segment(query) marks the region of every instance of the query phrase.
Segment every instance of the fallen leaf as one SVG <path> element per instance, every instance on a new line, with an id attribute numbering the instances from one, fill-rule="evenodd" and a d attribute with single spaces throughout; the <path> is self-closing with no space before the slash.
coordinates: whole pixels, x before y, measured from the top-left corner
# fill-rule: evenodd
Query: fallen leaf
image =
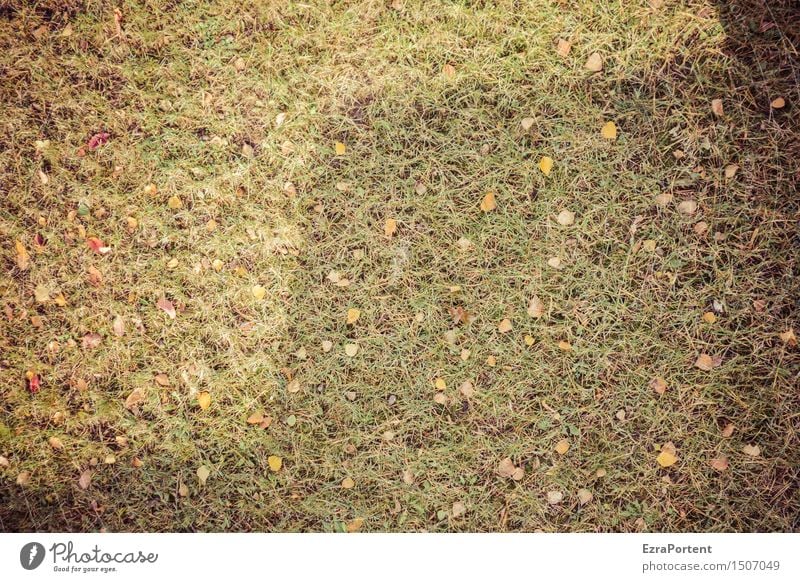
<path id="1" fill-rule="evenodd" d="M 272 472 L 279 472 L 282 467 L 282 458 L 276 455 L 272 455 L 268 457 L 268 466 Z"/>
<path id="2" fill-rule="evenodd" d="M 685 215 L 693 215 L 697 211 L 698 205 L 696 201 L 689 199 L 690 200 L 685 200 L 679 203 L 677 208 L 679 212 Z"/>
<path id="3" fill-rule="evenodd" d="M 782 109 L 785 105 L 785 99 L 782 97 L 778 97 L 773 100 L 770 104 L 773 109 Z"/>
<path id="4" fill-rule="evenodd" d="M 52 436 L 53 437 L 49 437 L 48 442 L 51 447 L 55 450 L 62 450 L 64 446 L 62 441 L 58 437 Z"/>
<path id="5" fill-rule="evenodd" d="M 183 497 L 187 497 L 189 493 L 189 491 L 188 487 L 185 483 L 181 482 L 178 488 L 178 492 L 179 496 Z"/>
<path id="6" fill-rule="evenodd" d="M 16 479 L 16 483 L 21 486 L 27 485 L 30 481 L 31 473 L 28 471 L 22 471 L 17 475 Z"/>
<path id="7" fill-rule="evenodd" d="M 91 137 L 86 144 L 86 147 L 90 150 L 94 150 L 104 145 L 108 142 L 110 138 L 110 134 L 106 132 L 100 132 L 91 136 Z"/>
<path id="8" fill-rule="evenodd" d="M 339 156 L 344 155 L 346 151 L 346 147 L 344 143 L 340 142 L 336 142 L 335 145 L 335 154 Z"/>
<path id="9" fill-rule="evenodd" d="M 90 487 L 93 474 L 93 470 L 87 469 L 80 473 L 78 481 L 78 485 L 82 490 L 86 490 Z"/>
<path id="10" fill-rule="evenodd" d="M 86 242 L 89 247 L 96 253 L 103 255 L 107 254 L 111 252 L 111 248 L 105 245 L 105 243 L 100 239 L 96 237 L 89 237 Z"/>
<path id="11" fill-rule="evenodd" d="M 564 39 L 560 38 L 559 37 L 556 49 L 557 54 L 562 57 L 566 57 L 569 53 L 571 49 L 571 43 Z"/>
<path id="12" fill-rule="evenodd" d="M 588 58 L 584 66 L 588 70 L 592 72 L 600 72 L 603 68 L 603 59 L 598 52 L 593 52 Z"/>
<path id="13" fill-rule="evenodd" d="M 346 319 L 346 323 L 352 325 L 360 318 L 361 312 L 358 308 L 350 308 L 347 312 Z"/>
<path id="14" fill-rule="evenodd" d="M 145 395 L 144 391 L 140 388 L 135 388 L 129 395 L 126 399 L 125 404 L 126 409 L 130 410 L 142 403 L 145 399 Z"/>
<path id="15" fill-rule="evenodd" d="M 460 357 L 463 361 L 467 361 L 471 355 L 471 351 L 467 349 L 463 348 L 460 353 Z"/>
<path id="16" fill-rule="evenodd" d="M 264 416 L 262 412 L 254 412 L 247 418 L 246 423 L 253 425 L 258 425 L 262 423 L 264 419 Z"/>
<path id="17" fill-rule="evenodd" d="M 548 491 L 547 494 L 547 500 L 549 504 L 554 505 L 559 504 L 563 499 L 563 493 L 559 491 Z"/>
<path id="18" fill-rule="evenodd" d="M 202 410 L 206 410 L 210 407 L 211 403 L 211 397 L 210 393 L 206 391 L 203 391 L 197 394 L 197 400 L 199 405 Z"/>
<path id="19" fill-rule="evenodd" d="M 121 337 L 125 335 L 125 324 L 124 320 L 121 316 L 117 315 L 114 319 L 112 325 L 112 331 L 116 336 Z"/>
<path id="20" fill-rule="evenodd" d="M 436 389 L 436 390 L 443 391 L 446 389 L 446 383 L 444 379 L 439 377 L 435 379 L 434 385 Z"/>
<path id="21" fill-rule="evenodd" d="M 4 456 L 0 456 L 0 468 L 8 468 L 10 465 L 8 458 Z"/>
<path id="22" fill-rule="evenodd" d="M 651 380 L 649 384 L 650 388 L 660 395 L 662 395 L 666 392 L 667 388 L 667 384 L 664 378 L 660 377 L 656 377 Z"/>
<path id="23" fill-rule="evenodd" d="M 727 423 L 721 432 L 722 437 L 726 438 L 730 438 L 733 434 L 735 430 L 735 425 L 732 423 Z"/>
<path id="24" fill-rule="evenodd" d="M 734 177 L 739 170 L 739 166 L 735 164 L 727 164 L 724 169 L 724 174 L 725 178 L 730 179 Z"/>
<path id="25" fill-rule="evenodd" d="M 535 318 L 539 318 L 543 316 L 545 312 L 545 304 L 535 295 L 530 299 L 527 310 L 527 314 L 531 317 Z"/>
<path id="26" fill-rule="evenodd" d="M 570 442 L 566 439 L 561 439 L 555 446 L 554 450 L 559 454 L 563 455 L 567 453 L 570 447 Z"/>
<path id="27" fill-rule="evenodd" d="M 601 135 L 604 139 L 611 140 L 616 140 L 617 136 L 617 129 L 615 123 L 612 121 L 608 121 L 602 126 L 601 131 Z"/>
<path id="28" fill-rule="evenodd" d="M 593 494 L 587 489 L 583 488 L 578 490 L 577 494 L 579 501 L 580 505 L 585 505 L 590 502 L 593 498 Z"/>
<path id="29" fill-rule="evenodd" d="M 712 312 L 705 312 L 702 317 L 702 319 L 705 323 L 712 324 L 716 322 L 717 320 L 717 316 Z"/>
<path id="30" fill-rule="evenodd" d="M 143 461 L 139 458 L 138 457 L 134 457 L 131 461 L 131 466 L 135 468 L 140 468 L 144 465 Z"/>
<path id="31" fill-rule="evenodd" d="M 496 357 L 493 355 L 489 355 L 486 360 L 486 364 L 491 367 L 492 367 L 496 366 L 497 360 L 496 362 Z"/>
<path id="32" fill-rule="evenodd" d="M 724 109 L 722 100 L 718 98 L 711 100 L 711 104 L 712 112 L 718 117 L 722 117 L 724 114 Z"/>
<path id="33" fill-rule="evenodd" d="M 26 378 L 29 392 L 32 394 L 38 393 L 40 389 L 40 376 L 33 371 L 29 369 L 26 373 Z"/>
<path id="34" fill-rule="evenodd" d="M 786 331 L 778 334 L 781 340 L 788 345 L 793 347 L 797 345 L 797 339 L 792 327 Z"/>
<path id="35" fill-rule="evenodd" d="M 44 303 L 50 300 L 50 293 L 48 287 L 40 284 L 35 287 L 34 292 L 34 296 L 35 300 L 39 303 Z"/>
<path id="36" fill-rule="evenodd" d="M 19 269 L 23 271 L 29 269 L 30 265 L 30 256 L 25 246 L 20 240 L 15 241 L 16 262 Z"/>
<path id="37" fill-rule="evenodd" d="M 674 197 L 673 193 L 667 192 L 663 192 L 655 196 L 655 201 L 657 205 L 664 207 L 671 203 Z"/>
<path id="38" fill-rule="evenodd" d="M 526 117 L 521 120 L 521 127 L 526 131 L 530 130 L 532 126 L 533 126 L 535 122 L 534 118 L 530 117 Z"/>
<path id="39" fill-rule="evenodd" d="M 480 204 L 480 209 L 485 213 L 489 212 L 496 209 L 496 205 L 495 194 L 490 191 L 485 194 Z"/>
<path id="40" fill-rule="evenodd" d="M 552 268 L 557 270 L 562 268 L 562 262 L 560 258 L 558 257 L 552 257 L 547 260 L 548 267 L 549 266 Z"/>
<path id="41" fill-rule="evenodd" d="M 384 232 L 386 237 L 390 238 L 394 235 L 397 229 L 397 222 L 394 218 L 389 218 L 385 220 L 384 228 Z"/>
<path id="42" fill-rule="evenodd" d="M 201 485 L 205 485 L 207 480 L 210 475 L 210 469 L 205 465 L 200 465 L 197 470 L 197 476 Z"/>
<path id="43" fill-rule="evenodd" d="M 83 349 L 93 349 L 97 348 L 100 344 L 102 340 L 102 336 L 96 333 L 90 333 L 83 336 L 82 341 L 82 345 Z"/>
<path id="44" fill-rule="evenodd" d="M 178 195 L 174 195 L 169 198 L 167 203 L 169 208 L 173 210 L 177 210 L 182 208 L 183 204 L 181 199 Z"/>
<path id="45" fill-rule="evenodd" d="M 350 489 L 354 487 L 355 483 L 353 479 L 349 477 L 347 477 L 343 479 L 341 483 L 341 487 L 345 489 Z"/>
<path id="46" fill-rule="evenodd" d="M 415 481 L 415 476 L 411 469 L 406 469 L 403 471 L 402 478 L 403 482 L 408 485 L 412 485 Z"/>
<path id="47" fill-rule="evenodd" d="M 760 449 L 757 445 L 747 444 L 742 448 L 742 452 L 746 455 L 753 457 L 758 457 L 761 453 Z"/>
<path id="48" fill-rule="evenodd" d="M 497 473 L 502 477 L 511 478 L 516 470 L 516 467 L 510 457 L 506 457 L 500 461 L 497 467 Z"/>
<path id="49" fill-rule="evenodd" d="M 254 285 L 251 289 L 252 296 L 258 301 L 260 301 L 264 299 L 266 295 L 266 288 L 260 285 Z"/>
<path id="50" fill-rule="evenodd" d="M 460 393 L 464 396 L 468 398 L 472 397 L 475 391 L 473 385 L 471 381 L 468 380 L 463 382 L 459 388 Z"/>
<path id="51" fill-rule="evenodd" d="M 572 351 L 572 347 L 570 343 L 566 341 L 563 340 L 558 343 L 558 348 L 563 351 L 568 352 Z"/>
<path id="52" fill-rule="evenodd" d="M 444 406 L 446 405 L 448 401 L 447 397 L 444 393 L 440 392 L 438 392 L 434 394 L 433 399 L 434 402 L 439 405 Z"/>
<path id="53" fill-rule="evenodd" d="M 168 300 L 164 297 L 160 297 L 155 305 L 162 310 L 168 315 L 170 319 L 176 319 L 176 311 L 174 306 L 172 302 Z"/>
<path id="54" fill-rule="evenodd" d="M 348 523 L 345 528 L 348 533 L 353 533 L 358 531 L 363 526 L 364 520 L 363 518 L 356 518 Z"/>
<path id="55" fill-rule="evenodd" d="M 540 170 L 545 176 L 549 176 L 554 164 L 554 162 L 552 158 L 548 156 L 544 156 L 539 160 L 538 166 Z"/>
<path id="56" fill-rule="evenodd" d="M 575 213 L 568 210 L 563 210 L 557 215 L 556 220 L 560 225 L 565 226 L 569 226 L 574 224 L 575 218 Z"/>
<path id="57" fill-rule="evenodd" d="M 287 392 L 292 393 L 296 393 L 300 391 L 301 389 L 301 385 L 298 379 L 293 380 L 287 384 Z"/>
<path id="58" fill-rule="evenodd" d="M 721 455 L 721 456 L 711 459 L 709 463 L 712 468 L 718 471 L 722 472 L 728 469 L 729 465 L 728 459 L 725 455 Z"/>
<path id="59" fill-rule="evenodd" d="M 154 376 L 155 382 L 160 386 L 165 387 L 170 385 L 170 381 L 168 375 L 164 373 L 159 373 Z"/>
<path id="60" fill-rule="evenodd" d="M 506 318 L 499 323 L 498 328 L 499 333 L 506 333 L 512 331 L 513 327 L 511 320 Z"/>
<path id="61" fill-rule="evenodd" d="M 535 342 L 535 340 L 532 335 L 526 334 L 523 339 L 524 339 L 524 343 L 529 347 L 533 345 Z"/>
<path id="62" fill-rule="evenodd" d="M 443 66 L 443 67 L 442 71 L 445 76 L 449 78 L 452 78 L 455 74 L 455 67 L 448 63 Z"/>
<path id="63" fill-rule="evenodd" d="M 467 509 L 465 505 L 461 502 L 453 502 L 451 513 L 453 518 L 457 518 L 465 514 Z"/>
<path id="64" fill-rule="evenodd" d="M 330 352 L 333 346 L 332 342 L 328 340 L 323 340 L 321 344 L 323 352 L 328 353 L 326 352 Z"/>
<path id="65" fill-rule="evenodd" d="M 710 371 L 722 364 L 721 363 L 721 358 L 718 356 L 713 357 L 705 353 L 701 353 L 696 360 L 694 365 L 699 369 L 705 371 Z"/>
<path id="66" fill-rule="evenodd" d="M 675 464 L 677 460 L 677 458 L 674 452 L 667 450 L 662 450 L 657 457 L 656 460 L 659 465 L 664 468 L 669 467 Z"/>
<path id="67" fill-rule="evenodd" d="M 101 271 L 92 265 L 87 268 L 87 278 L 90 284 L 96 287 L 102 286 L 103 280 L 103 276 Z"/>
<path id="68" fill-rule="evenodd" d="M 346 344 L 345 347 L 345 352 L 347 356 L 352 357 L 353 357 L 357 354 L 359 350 L 359 346 L 356 344 Z"/>

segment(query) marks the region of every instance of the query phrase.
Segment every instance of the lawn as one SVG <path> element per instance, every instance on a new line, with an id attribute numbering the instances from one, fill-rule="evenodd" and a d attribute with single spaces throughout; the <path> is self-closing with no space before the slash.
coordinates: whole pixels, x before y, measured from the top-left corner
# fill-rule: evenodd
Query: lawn
<path id="1" fill-rule="evenodd" d="M 800 13 L 793 1 L 456 1 L 10 0 L 0 12 L 0 531 L 797 531 L 800 525 L 800 282 L 798 275 L 800 156 Z"/>

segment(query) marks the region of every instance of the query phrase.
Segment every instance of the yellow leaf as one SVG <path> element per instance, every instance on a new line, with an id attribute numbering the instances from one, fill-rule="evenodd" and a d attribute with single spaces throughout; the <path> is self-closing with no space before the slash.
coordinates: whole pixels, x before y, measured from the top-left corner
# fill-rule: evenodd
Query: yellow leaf
<path id="1" fill-rule="evenodd" d="M 553 159 L 548 156 L 545 156 L 540 159 L 538 166 L 541 171 L 545 176 L 549 176 L 554 164 Z"/>
<path id="2" fill-rule="evenodd" d="M 346 320 L 347 324 L 354 324 L 360 317 L 361 313 L 359 309 L 355 308 L 350 308 L 347 312 Z"/>
<path id="3" fill-rule="evenodd" d="M 268 463 L 269 467 L 272 472 L 277 472 L 281 470 L 282 464 L 282 458 L 278 456 L 272 455 L 268 457 Z"/>
<path id="4" fill-rule="evenodd" d="M 442 391 L 446 389 L 446 383 L 444 379 L 440 378 L 436 378 L 434 383 L 436 389 Z"/>
<path id="5" fill-rule="evenodd" d="M 506 333 L 512 330 L 513 329 L 512 322 L 507 318 L 506 318 L 502 320 L 498 326 L 498 329 L 500 333 Z"/>
<path id="6" fill-rule="evenodd" d="M 703 314 L 702 319 L 705 323 L 711 324 L 716 323 L 717 319 L 716 315 L 712 312 L 707 312 Z"/>
<path id="7" fill-rule="evenodd" d="M 524 343 L 529 347 L 533 345 L 535 341 L 533 337 L 533 336 L 529 335 L 529 334 L 524 336 Z"/>
<path id="8" fill-rule="evenodd" d="M 566 341 L 563 340 L 558 343 L 559 350 L 560 349 L 563 351 L 568 352 L 572 350 L 572 347 L 570 343 Z"/>
<path id="9" fill-rule="evenodd" d="M 385 236 L 391 238 L 397 229 L 397 224 L 396 220 L 392 218 L 388 218 L 385 222 L 384 229 Z"/>
<path id="10" fill-rule="evenodd" d="M 602 126 L 601 131 L 601 135 L 604 139 L 611 140 L 615 140 L 617 136 L 617 129 L 615 124 L 613 121 L 609 121 Z"/>
<path id="11" fill-rule="evenodd" d="M 483 212 L 487 213 L 495 209 L 496 209 L 496 205 L 495 194 L 489 190 L 485 195 L 480 204 L 480 208 Z"/>
<path id="12" fill-rule="evenodd" d="M 224 265 L 223 261 L 219 259 L 214 259 L 212 262 L 212 267 L 214 271 L 219 272 L 223 269 Z"/>
<path id="13" fill-rule="evenodd" d="M 492 367 L 496 366 L 497 360 L 496 362 L 496 357 L 493 355 L 489 355 L 486 360 L 486 364 L 491 367 Z"/>
<path id="14" fill-rule="evenodd" d="M 24 245 L 20 240 L 15 241 L 16 259 L 17 265 L 19 269 L 24 271 L 28 269 L 30 265 L 30 258 L 29 254 Z"/>
<path id="15" fill-rule="evenodd" d="M 211 403 L 211 396 L 209 392 L 203 391 L 198 394 L 197 399 L 199 405 L 202 410 L 206 410 L 210 407 Z"/>
<path id="16" fill-rule="evenodd" d="M 348 477 L 346 477 L 341 483 L 341 487 L 345 489 L 350 489 L 354 487 L 355 483 L 352 478 Z"/>
<path id="17" fill-rule="evenodd" d="M 657 457 L 656 460 L 661 467 L 667 467 L 671 466 L 677 462 L 677 458 L 672 452 L 668 451 L 661 451 Z"/>
<path id="18" fill-rule="evenodd" d="M 171 209 L 176 210 L 181 208 L 182 207 L 182 203 L 181 198 L 176 195 L 172 195 L 168 200 L 168 207 Z"/>
<path id="19" fill-rule="evenodd" d="M 566 439 L 561 439 L 555 446 L 555 450 L 558 454 L 562 455 L 566 454 L 570 447 L 570 442 Z"/>
<path id="20" fill-rule="evenodd" d="M 252 294 L 255 299 L 260 301 L 264 299 L 266 295 L 266 290 L 263 286 L 259 285 L 254 285 L 251 290 Z"/>
<path id="21" fill-rule="evenodd" d="M 346 147 L 344 143 L 340 142 L 336 142 L 335 145 L 335 151 L 336 155 L 344 155 L 346 151 Z"/>

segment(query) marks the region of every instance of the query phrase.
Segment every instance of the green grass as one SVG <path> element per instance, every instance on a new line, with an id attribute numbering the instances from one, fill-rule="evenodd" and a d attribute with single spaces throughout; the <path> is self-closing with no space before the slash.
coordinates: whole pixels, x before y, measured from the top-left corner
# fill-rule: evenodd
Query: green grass
<path id="1" fill-rule="evenodd" d="M 646 2 L 413 2 L 61 2 L 54 0 L 0 9 L 0 227 L 4 273 L 0 281 L 0 446 L 0 530 L 142 531 L 341 531 L 360 517 L 363 531 L 790 531 L 798 528 L 799 354 L 777 335 L 798 326 L 798 37 L 789 0 L 762 7 L 695 0 L 653 8 Z M 497 465 L 508 456 L 526 472 L 519 482 L 497 475 Z M 101 129 L 112 135 L 107 144 L 80 157 L 77 150 Z M 65 297 L 66 306 L 34 301 L 37 284 Z M 707 373 L 692 366 L 700 352 L 723 358 L 720 366 Z M 679 462 L 661 469 L 655 456 L 671 440 Z M 13 246 L 19 239 L 31 253 L 30 269 L 19 270 Z M 104 257 L 90 251 L 83 236 L 97 236 L 114 249 Z M 604 71 L 593 75 L 582 66 L 595 50 L 604 56 Z M 29 369 L 42 376 L 41 392 L 30 395 L 24 378 Z M 483 214 L 478 207 L 486 191 L 496 192 L 497 210 Z M 124 401 L 135 388 L 146 392 L 143 405 L 127 411 Z M 245 422 L 257 410 L 274 419 L 266 430 Z M 155 306 L 163 295 L 179 308 L 174 321 Z M 541 319 L 525 313 L 534 294 L 547 306 Z M 475 319 L 455 326 L 450 309 L 462 305 Z M 575 225 L 561 227 L 554 218 L 564 208 L 576 213 Z M 619 139 L 602 140 L 599 127 L 613 119 Z M 447 404 L 433 402 L 438 377 L 445 379 Z M 676 205 L 691 198 L 699 204 L 692 217 L 678 212 Z M 536 166 L 544 154 L 556 161 L 548 178 Z M 662 397 L 647 385 L 657 375 L 669 383 Z M 81 347 L 87 332 L 103 336 L 99 348 Z M 554 51 L 559 36 L 573 43 L 567 58 Z M 115 37 L 114 6 L 121 7 L 123 37 Z M 720 454 L 730 459 L 724 473 L 708 466 Z M 713 325 L 701 320 L 716 302 L 722 306 Z M 102 287 L 88 283 L 89 267 L 102 271 Z M 332 269 L 351 282 L 340 288 L 327 279 Z M 123 338 L 111 332 L 116 315 L 127 323 Z M 382 232 L 387 217 L 399 223 L 393 238 Z M 269 455 L 283 457 L 281 471 L 268 470 Z M 287 374 L 300 380 L 301 392 L 289 394 Z M 196 403 L 202 390 L 213 397 L 208 411 Z M 344 322 L 350 307 L 362 310 L 354 326 Z M 711 113 L 714 98 L 724 99 L 724 117 Z M 77 485 L 86 469 L 94 471 L 88 490 Z M 457 388 L 468 379 L 476 389 L 468 399 Z M 572 446 L 563 457 L 553 447 L 565 437 Z M 212 471 L 204 486 L 196 476 L 201 464 Z M 590 489 L 593 500 L 581 506 L 577 490 Z M 268 290 L 263 302 L 251 296 L 257 283 Z M 548 504 L 549 490 L 565 494 L 561 504 Z M 748 443 L 761 448 L 758 458 L 741 453 Z M 512 332 L 497 331 L 502 318 L 512 319 Z M 732 179 L 722 173 L 729 163 L 741 167 Z M 169 387 L 153 382 L 159 372 L 169 375 Z M 348 342 L 360 346 L 355 357 L 344 355 Z M 453 517 L 454 502 L 464 503 L 467 513 Z M 180 196 L 183 208 L 170 209 L 169 197 Z M 50 147 L 38 154 L 34 142 L 47 139 Z M 36 233 L 48 243 L 37 253 Z M 787 107 L 769 107 L 781 95 Z"/>

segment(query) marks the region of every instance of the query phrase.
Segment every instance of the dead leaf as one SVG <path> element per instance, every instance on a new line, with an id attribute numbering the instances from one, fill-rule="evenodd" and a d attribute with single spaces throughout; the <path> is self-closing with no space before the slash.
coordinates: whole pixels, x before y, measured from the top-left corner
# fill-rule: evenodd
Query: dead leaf
<path id="1" fill-rule="evenodd" d="M 485 213 L 495 210 L 497 206 L 496 205 L 495 194 L 490 191 L 485 194 L 480 204 L 480 209 Z"/>
<path id="2" fill-rule="evenodd" d="M 578 490 L 577 494 L 579 501 L 580 505 L 585 505 L 590 502 L 591 502 L 593 498 L 593 494 L 587 489 L 583 488 Z"/>
<path id="3" fill-rule="evenodd" d="M 617 136 L 617 127 L 613 121 L 608 121 L 602 126 L 601 131 L 601 135 L 604 139 L 611 140 L 616 140 Z"/>
<path id="4" fill-rule="evenodd" d="M 538 166 L 540 170 L 545 176 L 549 176 L 554 164 L 554 162 L 552 158 L 548 156 L 544 156 L 539 160 Z"/>
<path id="5" fill-rule="evenodd" d="M 354 324 L 360 317 L 361 313 L 360 309 L 354 308 L 350 308 L 347 312 L 346 319 L 346 323 L 350 325 Z"/>
<path id="6" fill-rule="evenodd" d="M 466 506 L 461 502 L 453 502 L 451 514 L 454 519 L 459 517 L 465 514 L 467 510 Z"/>
<path id="7" fill-rule="evenodd" d="M 539 318 L 543 316 L 545 312 L 545 304 L 535 295 L 530 299 L 527 310 L 527 314 L 531 317 L 535 318 Z"/>
<path id="8" fill-rule="evenodd" d="M 705 371 L 710 371 L 717 367 L 721 365 L 722 359 L 718 356 L 713 357 L 705 353 L 701 353 L 696 360 L 694 365 L 699 369 Z"/>
<path id="9" fill-rule="evenodd" d="M 207 480 L 210 475 L 210 469 L 205 465 L 200 465 L 197 470 L 197 476 L 201 485 L 205 485 Z"/>
<path id="10" fill-rule="evenodd" d="M 272 455 L 268 457 L 268 463 L 269 469 L 273 472 L 278 472 L 282 467 L 282 458 L 276 455 Z"/>
<path id="11" fill-rule="evenodd" d="M 705 323 L 712 324 L 716 322 L 717 320 L 717 316 L 712 312 L 705 312 L 702 317 L 702 319 Z"/>
<path id="12" fill-rule="evenodd" d="M 498 328 L 499 333 L 506 333 L 512 331 L 513 327 L 511 320 L 506 318 L 499 323 Z"/>
<path id="13" fill-rule="evenodd" d="M 97 348 L 100 344 L 102 340 L 102 336 L 96 333 L 90 333 L 83 336 L 82 341 L 82 345 L 83 349 L 93 349 Z"/>
<path id="14" fill-rule="evenodd" d="M 100 287 L 103 282 L 103 277 L 102 272 L 93 266 L 89 266 L 87 270 L 87 278 L 90 284 L 96 287 Z"/>
<path id="15" fill-rule="evenodd" d="M 332 342 L 328 340 L 323 340 L 321 344 L 323 352 L 328 353 L 326 352 L 330 352 L 333 346 Z"/>
<path id="16" fill-rule="evenodd" d="M 735 429 L 735 425 L 732 423 L 727 423 L 721 432 L 722 437 L 726 438 L 730 438 L 733 434 Z"/>
<path id="17" fill-rule="evenodd" d="M 266 295 L 266 290 L 263 286 L 259 285 L 254 285 L 251 289 L 252 296 L 258 301 L 260 301 L 264 299 Z"/>
<path id="18" fill-rule="evenodd" d="M 739 170 L 739 166 L 735 164 L 727 164 L 724 169 L 724 174 L 725 178 L 730 179 L 734 177 Z"/>
<path id="19" fill-rule="evenodd" d="M 742 448 L 742 452 L 746 455 L 753 457 L 757 457 L 761 455 L 760 447 L 756 445 L 748 444 Z"/>
<path id="20" fill-rule="evenodd" d="M 106 245 L 102 240 L 96 237 L 89 237 L 86 242 L 89 247 L 96 253 L 103 255 L 108 254 L 112 249 Z"/>
<path id="21" fill-rule="evenodd" d="M 211 397 L 210 393 L 206 391 L 201 391 L 203 392 L 198 393 L 197 398 L 198 404 L 202 410 L 206 410 L 210 407 L 211 403 Z"/>
<path id="22" fill-rule="evenodd" d="M 20 270 L 24 271 L 30 268 L 30 256 L 25 246 L 21 241 L 17 240 L 15 243 L 16 260 L 17 266 Z"/>
<path id="23" fill-rule="evenodd" d="M 154 381 L 160 386 L 165 387 L 170 385 L 170 380 L 167 374 L 163 373 L 159 373 L 154 376 Z"/>
<path id="24" fill-rule="evenodd" d="M 386 237 L 390 238 L 394 235 L 397 230 L 397 221 L 393 218 L 389 218 L 385 220 L 384 228 L 384 232 Z"/>
<path id="25" fill-rule="evenodd" d="M 693 215 L 697 211 L 698 205 L 696 201 L 691 199 L 683 201 L 679 203 L 677 208 L 679 212 L 685 215 Z"/>
<path id="26" fill-rule="evenodd" d="M 346 344 L 345 347 L 345 351 L 346 355 L 350 357 L 354 357 L 357 353 L 359 350 L 359 346 L 356 344 Z"/>
<path id="27" fill-rule="evenodd" d="M 718 117 L 722 117 L 724 114 L 724 109 L 722 100 L 718 98 L 711 100 L 711 107 L 714 114 Z"/>
<path id="28" fill-rule="evenodd" d="M 125 408 L 130 410 L 142 403 L 145 399 L 145 395 L 144 391 L 140 388 L 136 388 L 130 393 L 125 402 Z"/>
<path id="29" fill-rule="evenodd" d="M 442 71 L 445 76 L 449 78 L 452 78 L 455 74 L 456 71 L 454 66 L 448 63 L 443 66 L 443 67 Z"/>
<path id="30" fill-rule="evenodd" d="M 259 425 L 264 421 L 264 416 L 262 412 L 254 412 L 247 418 L 246 423 L 253 425 Z"/>
<path id="31" fill-rule="evenodd" d="M 292 393 L 296 393 L 300 391 L 301 387 L 300 383 L 298 379 L 293 380 L 287 384 L 287 392 Z"/>
<path id="32" fill-rule="evenodd" d="M 62 450 L 64 445 L 60 438 L 53 436 L 54 437 L 49 437 L 48 442 L 51 447 L 56 450 Z"/>
<path id="33" fill-rule="evenodd" d="M 659 465 L 664 468 L 674 465 L 677 461 L 676 451 L 674 445 L 670 442 L 663 444 L 661 451 L 657 457 L 656 460 Z"/>
<path id="34" fill-rule="evenodd" d="M 170 319 L 176 319 L 176 311 L 174 306 L 172 302 L 164 297 L 160 297 L 155 305 L 162 310 L 168 315 Z"/>
<path id="35" fill-rule="evenodd" d="M 788 329 L 788 330 L 779 334 L 779 338 L 787 345 L 793 347 L 797 346 L 797 339 L 792 327 Z"/>
<path id="36" fill-rule="evenodd" d="M 570 343 L 566 341 L 563 340 L 558 343 L 558 348 L 563 351 L 568 352 L 572 351 L 572 347 Z"/>
<path id="37" fill-rule="evenodd" d="M 35 300 L 39 303 L 44 303 L 50 300 L 50 292 L 47 286 L 41 284 L 36 286 L 34 290 L 34 294 Z"/>
<path id="38" fill-rule="evenodd" d="M 31 474 L 29 471 L 22 471 L 17 475 L 16 479 L 16 483 L 21 486 L 25 486 L 30 482 Z"/>
<path id="39" fill-rule="evenodd" d="M 570 447 L 570 442 L 566 439 L 561 439 L 555 446 L 554 450 L 559 454 L 563 455 L 567 453 Z"/>
<path id="40" fill-rule="evenodd" d="M 662 395 L 666 392 L 667 388 L 667 384 L 664 378 L 660 377 L 656 377 L 651 380 L 649 384 L 650 388 L 660 395 Z"/>
<path id="41" fill-rule="evenodd" d="M 436 392 L 433 397 L 433 401 L 437 404 L 443 406 L 447 405 L 448 400 L 446 395 L 445 394 L 441 392 Z"/>
<path id="42" fill-rule="evenodd" d="M 603 59 L 598 52 L 593 52 L 588 58 L 584 66 L 588 70 L 592 72 L 600 72 L 603 68 Z"/>
<path id="43" fill-rule="evenodd" d="M 575 213 L 568 210 L 563 210 L 557 215 L 556 220 L 560 225 L 565 226 L 569 226 L 574 224 L 575 218 Z"/>
<path id="44" fill-rule="evenodd" d="M 549 504 L 554 505 L 561 503 L 563 499 L 563 493 L 559 491 L 548 491 L 547 494 L 547 500 Z"/>
<path id="45" fill-rule="evenodd" d="M 524 131 L 529 131 L 534 124 L 535 122 L 534 118 L 530 117 L 526 117 L 521 120 L 521 126 Z"/>
<path id="46" fill-rule="evenodd" d="M 728 469 L 729 465 L 728 459 L 725 455 L 721 455 L 721 456 L 711 459 L 709 463 L 712 468 L 718 471 L 722 472 Z"/>
<path id="47" fill-rule="evenodd" d="M 510 478 L 512 477 L 516 469 L 516 467 L 510 457 L 506 457 L 500 461 L 497 467 L 497 472 L 501 477 Z"/>
<path id="48" fill-rule="evenodd" d="M 341 483 L 341 487 L 345 489 L 352 489 L 355 485 L 355 483 L 353 479 L 349 477 L 347 477 L 343 479 Z"/>
<path id="49" fill-rule="evenodd" d="M 78 481 L 78 485 L 82 490 L 86 490 L 90 487 L 93 474 L 93 470 L 87 469 L 80 474 Z"/>
<path id="50" fill-rule="evenodd" d="M 773 100 L 770 104 L 773 109 L 782 109 L 785 105 L 785 99 L 782 97 L 778 97 Z"/>
<path id="51" fill-rule="evenodd" d="M 340 142 L 336 142 L 335 145 L 335 154 L 338 156 L 344 155 L 346 152 L 346 146 L 344 143 Z"/>
<path id="52" fill-rule="evenodd" d="M 114 319 L 112 324 L 112 328 L 113 332 L 117 337 L 121 337 L 125 335 L 125 324 L 124 320 L 121 316 L 117 315 Z"/>
<path id="53" fill-rule="evenodd" d="M 559 56 L 564 57 L 568 56 L 571 49 L 571 43 L 564 39 L 559 38 L 557 44 L 556 51 Z"/>
<path id="54" fill-rule="evenodd" d="M 459 388 L 460 393 L 464 396 L 468 398 L 472 397 L 475 391 L 472 382 L 468 380 L 464 381 Z"/>

